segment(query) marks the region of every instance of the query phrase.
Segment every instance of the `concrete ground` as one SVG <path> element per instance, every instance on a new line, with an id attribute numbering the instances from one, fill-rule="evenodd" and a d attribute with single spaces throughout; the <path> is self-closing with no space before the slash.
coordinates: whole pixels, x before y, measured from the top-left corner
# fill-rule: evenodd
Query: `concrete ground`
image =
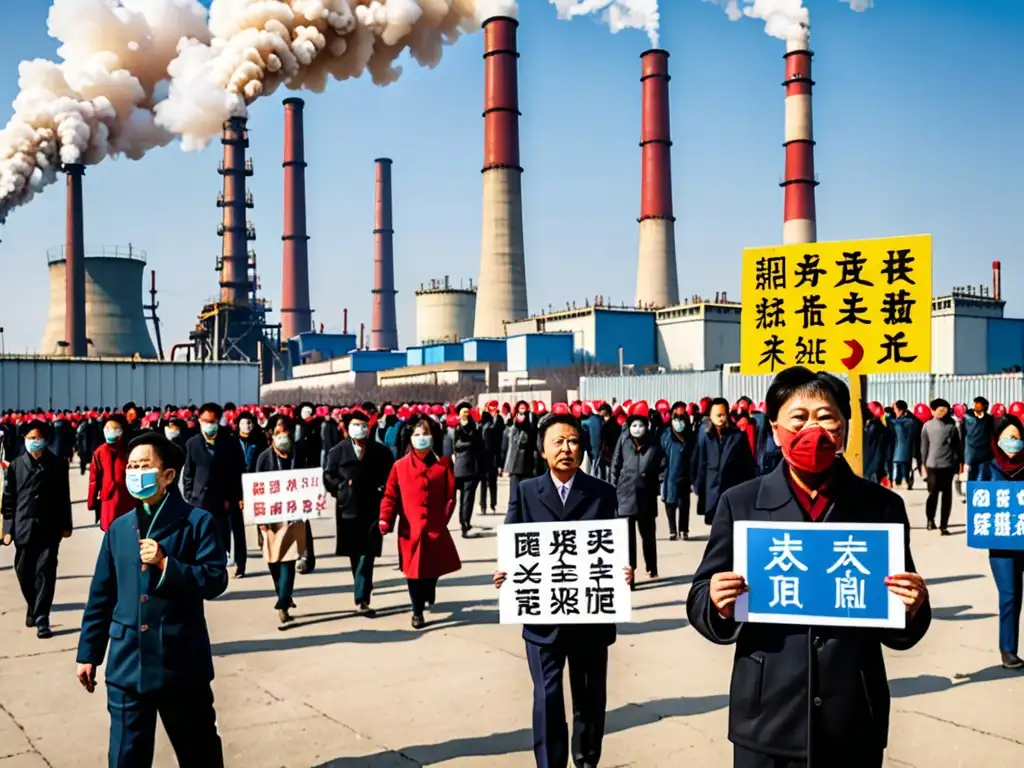
<path id="1" fill-rule="evenodd" d="M 227 592 L 207 608 L 218 676 L 214 685 L 227 765 L 249 768 L 406 768 L 422 766 L 509 768 L 532 765 L 531 684 L 518 628 L 497 625 L 496 594 L 490 583 L 495 560 L 497 516 L 484 516 L 475 537 L 458 541 L 464 569 L 440 581 L 437 604 L 424 631 L 412 631 L 404 580 L 395 568 L 395 537 L 389 536 L 378 568 L 374 604 L 382 614 L 374 620 L 353 616 L 349 564 L 333 556 L 332 520 L 315 523 L 320 554 L 316 574 L 298 577 L 296 624 L 278 631 L 270 576 L 253 549 L 247 578 L 232 581 Z M 995 591 L 984 553 L 966 549 L 961 525 L 947 538 L 923 531 L 923 491 L 907 493 L 914 530 L 913 547 L 919 568 L 931 584 L 935 620 L 926 639 L 910 653 L 886 653 L 894 700 L 888 766 L 931 768 L 1024 766 L 1024 677 L 999 668 Z M 607 729 L 603 765 L 655 768 L 731 766 L 731 750 L 725 732 L 732 649 L 713 646 L 688 627 L 684 606 L 688 584 L 704 549 L 706 527 L 698 521 L 691 542 L 669 542 L 664 518 L 659 520 L 660 580 L 640 579 L 634 602 L 636 623 L 623 626 L 611 653 Z M 108 723 L 103 688 L 88 696 L 74 678 L 77 633 L 101 532 L 91 524 L 91 514 L 76 504 L 76 534 L 62 547 L 51 641 L 40 641 L 23 625 L 24 605 L 12 570 L 13 548 L 0 550 L 0 768 L 93 768 L 104 764 Z M 176 764 L 161 731 L 156 765 Z M 72 488 L 76 499 L 84 498 L 85 485 L 74 471 Z M 963 522 L 963 506 L 958 500 L 953 521 Z"/>

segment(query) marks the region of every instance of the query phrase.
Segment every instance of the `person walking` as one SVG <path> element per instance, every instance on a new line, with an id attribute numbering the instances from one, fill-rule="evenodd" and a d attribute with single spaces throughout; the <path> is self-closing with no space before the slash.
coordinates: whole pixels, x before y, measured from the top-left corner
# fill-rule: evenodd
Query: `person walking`
<path id="1" fill-rule="evenodd" d="M 942 398 L 930 402 L 933 417 L 922 426 L 921 437 L 922 473 L 925 477 L 928 489 L 925 509 L 927 530 L 935 530 L 936 510 L 940 507 L 940 520 L 939 529 L 942 536 L 949 535 L 948 527 L 952 505 L 952 484 L 963 463 L 960 438 L 957 429 L 950 415 L 950 404 Z"/>
<path id="2" fill-rule="evenodd" d="M 410 451 L 392 466 L 381 505 L 379 524 L 381 533 L 385 535 L 397 528 L 399 556 L 402 570 L 405 575 L 412 605 L 412 628 L 421 630 L 425 625 L 424 610 L 436 603 L 436 587 L 440 577 L 461 569 L 461 561 L 454 541 L 448 530 L 448 523 L 454 511 L 456 483 L 454 470 L 450 458 L 438 456 L 434 450 L 441 429 L 439 424 L 426 416 L 416 415 L 410 419 Z"/>
<path id="3" fill-rule="evenodd" d="M 981 395 L 974 399 L 972 409 L 964 414 L 963 423 L 963 462 L 968 468 L 967 481 L 986 481 L 992 479 L 988 474 L 993 458 L 994 418 L 989 412 L 989 401 Z"/>
<path id="4" fill-rule="evenodd" d="M 691 481 L 690 474 L 690 465 L 694 441 L 694 434 L 690 425 L 685 403 L 678 402 L 671 406 L 669 428 L 663 431 L 660 439 L 662 450 L 666 458 L 666 467 L 661 486 L 661 499 L 665 506 L 671 540 L 689 540 L 690 494 Z"/>
<path id="5" fill-rule="evenodd" d="M 509 499 L 514 498 L 519 483 L 524 479 L 535 477 L 540 463 L 537 448 L 536 431 L 529 410 L 529 405 L 523 400 L 515 405 L 514 417 L 503 433 L 501 454 L 504 458 L 502 467 L 499 473 L 509 478 Z"/>
<path id="6" fill-rule="evenodd" d="M 905 400 L 898 400 L 893 404 L 894 418 L 889 425 L 893 435 L 893 450 L 891 482 L 894 487 L 905 482 L 908 490 L 912 490 L 914 485 L 913 460 L 915 453 L 914 443 L 916 439 L 915 420 L 909 412 L 909 407 Z"/>
<path id="7" fill-rule="evenodd" d="M 5 474 L 2 499 L 2 543 L 15 546 L 14 569 L 27 607 L 25 627 L 35 628 L 38 639 L 51 639 L 50 615 L 56 587 L 59 548 L 62 539 L 70 538 L 73 530 L 68 464 L 48 450 L 49 426 L 41 420 L 30 420 L 24 430 L 24 452 L 11 461 Z"/>
<path id="8" fill-rule="evenodd" d="M 345 427 L 348 437 L 333 447 L 328 454 L 323 477 L 325 488 L 336 498 L 336 556 L 348 557 L 354 581 L 353 594 L 357 612 L 370 618 L 375 615 L 371 606 L 375 559 L 382 555 L 382 538 L 379 526 L 379 518 L 384 489 L 394 463 L 390 448 L 370 437 L 370 416 L 361 409 L 354 409 L 343 416 Z"/>
<path id="9" fill-rule="evenodd" d="M 217 729 L 211 682 L 214 678 L 213 658 L 203 603 L 220 596 L 227 587 L 226 556 L 217 523 L 209 512 L 190 506 L 179 493 L 177 481 L 185 457 L 159 432 L 142 433 L 129 446 L 127 485 L 137 504 L 135 511 L 116 519 L 102 539 L 83 617 L 77 653 L 77 679 L 90 695 L 96 689 L 96 671 L 107 656 L 105 680 L 110 721 L 108 764 L 110 768 L 147 768 L 153 764 L 157 716 L 161 720 L 180 766 L 224 767 L 223 752 Z"/>
<path id="10" fill-rule="evenodd" d="M 704 516 L 705 522 L 710 526 L 714 517 L 720 495 L 727 490 L 756 476 L 756 465 L 745 434 L 729 423 L 729 402 L 723 398 L 716 398 L 709 401 L 708 417 L 697 430 L 697 440 L 691 464 L 691 473 L 697 498 L 697 512 Z"/>
<path id="11" fill-rule="evenodd" d="M 103 431 L 105 442 L 94 453 L 91 461 L 87 502 L 88 509 L 94 512 L 96 521 L 104 532 L 108 530 L 113 520 L 134 509 L 135 501 L 127 489 L 126 480 L 127 458 L 127 443 L 124 436 L 126 424 L 121 415 L 111 415 L 104 426 Z"/>
<path id="12" fill-rule="evenodd" d="M 462 537 L 467 538 L 472 527 L 471 522 L 476 493 L 481 479 L 486 475 L 486 450 L 481 431 L 474 417 L 469 402 L 464 402 L 457 406 L 458 424 L 451 431 L 452 456 L 459 499 L 459 514 Z"/>
<path id="13" fill-rule="evenodd" d="M 499 413 L 497 400 L 492 400 L 487 405 L 486 411 L 482 414 L 480 431 L 484 448 L 484 463 L 480 489 L 480 511 L 481 515 L 487 514 L 488 507 L 493 514 L 497 509 L 497 483 L 499 467 L 504 457 L 501 451 L 505 426 L 505 422 Z"/>

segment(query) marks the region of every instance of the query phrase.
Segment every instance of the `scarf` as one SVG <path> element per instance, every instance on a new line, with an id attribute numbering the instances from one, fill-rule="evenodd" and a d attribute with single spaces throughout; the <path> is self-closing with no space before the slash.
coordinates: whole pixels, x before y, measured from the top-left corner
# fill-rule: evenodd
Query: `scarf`
<path id="1" fill-rule="evenodd" d="M 994 437 L 991 440 L 991 445 L 993 456 L 998 467 L 1009 479 L 1017 479 L 1016 475 L 1020 473 L 1024 468 L 1024 452 L 1019 453 L 1012 457 L 1007 456 L 998 445 L 998 440 Z"/>

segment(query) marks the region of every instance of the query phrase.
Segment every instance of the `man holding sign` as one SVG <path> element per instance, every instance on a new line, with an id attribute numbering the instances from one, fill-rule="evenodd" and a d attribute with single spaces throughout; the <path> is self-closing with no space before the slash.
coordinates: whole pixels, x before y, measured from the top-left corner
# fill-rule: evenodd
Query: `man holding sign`
<path id="1" fill-rule="evenodd" d="M 579 471 L 582 454 L 579 422 L 569 413 L 551 413 L 538 424 L 538 444 L 550 471 L 540 477 L 521 481 L 511 498 L 502 536 L 515 535 L 517 553 L 529 557 L 513 559 L 518 566 L 507 589 L 516 589 L 516 603 L 539 622 L 545 613 L 551 617 L 546 624 L 524 624 L 523 635 L 534 688 L 533 725 L 535 758 L 539 768 L 566 768 L 570 751 L 576 768 L 597 767 L 601 752 L 605 718 L 608 648 L 616 639 L 615 623 L 601 623 L 600 613 L 615 619 L 615 604 L 628 611 L 633 569 L 628 566 L 628 532 L 617 516 L 616 490 L 611 485 Z M 568 661 L 574 718 L 571 746 L 566 722 L 562 678 Z M 608 521 L 608 525 L 582 532 L 565 523 Z M 616 560 L 625 574 L 621 591 L 610 585 Z M 495 587 L 501 588 L 509 575 L 501 569 L 494 574 Z M 551 526 L 551 536 L 543 539 L 537 525 Z M 559 555 L 545 570 L 544 556 Z M 506 567 L 510 560 L 499 555 L 499 563 Z M 577 569 L 584 556 L 588 567 Z M 620 529 L 616 540 L 613 528 Z"/>
<path id="2" fill-rule="evenodd" d="M 686 607 L 689 620 L 700 633 L 716 644 L 737 644 L 730 695 L 729 738 L 734 743 L 735 767 L 772 768 L 814 765 L 832 768 L 881 768 L 887 740 L 890 697 L 881 646 L 905 651 L 921 640 L 930 625 L 931 613 L 925 581 L 915 572 L 907 540 L 909 526 L 903 500 L 891 491 L 856 476 L 840 454 L 845 448 L 852 411 L 847 385 L 833 376 L 794 366 L 778 374 L 766 394 L 766 414 L 785 462 L 770 474 L 730 489 L 720 500 L 704 558 L 693 580 Z"/>

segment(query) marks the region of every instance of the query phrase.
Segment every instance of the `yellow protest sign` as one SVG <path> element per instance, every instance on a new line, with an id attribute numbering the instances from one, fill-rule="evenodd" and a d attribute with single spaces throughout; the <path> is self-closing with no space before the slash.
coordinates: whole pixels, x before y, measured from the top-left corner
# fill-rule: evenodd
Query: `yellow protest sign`
<path id="1" fill-rule="evenodd" d="M 826 242 L 744 249 L 742 281 L 741 372 L 745 374 L 771 374 L 793 365 L 803 365 L 816 370 L 862 374 L 927 372 L 931 370 L 931 319 L 932 259 L 930 234 L 852 241 Z"/>

